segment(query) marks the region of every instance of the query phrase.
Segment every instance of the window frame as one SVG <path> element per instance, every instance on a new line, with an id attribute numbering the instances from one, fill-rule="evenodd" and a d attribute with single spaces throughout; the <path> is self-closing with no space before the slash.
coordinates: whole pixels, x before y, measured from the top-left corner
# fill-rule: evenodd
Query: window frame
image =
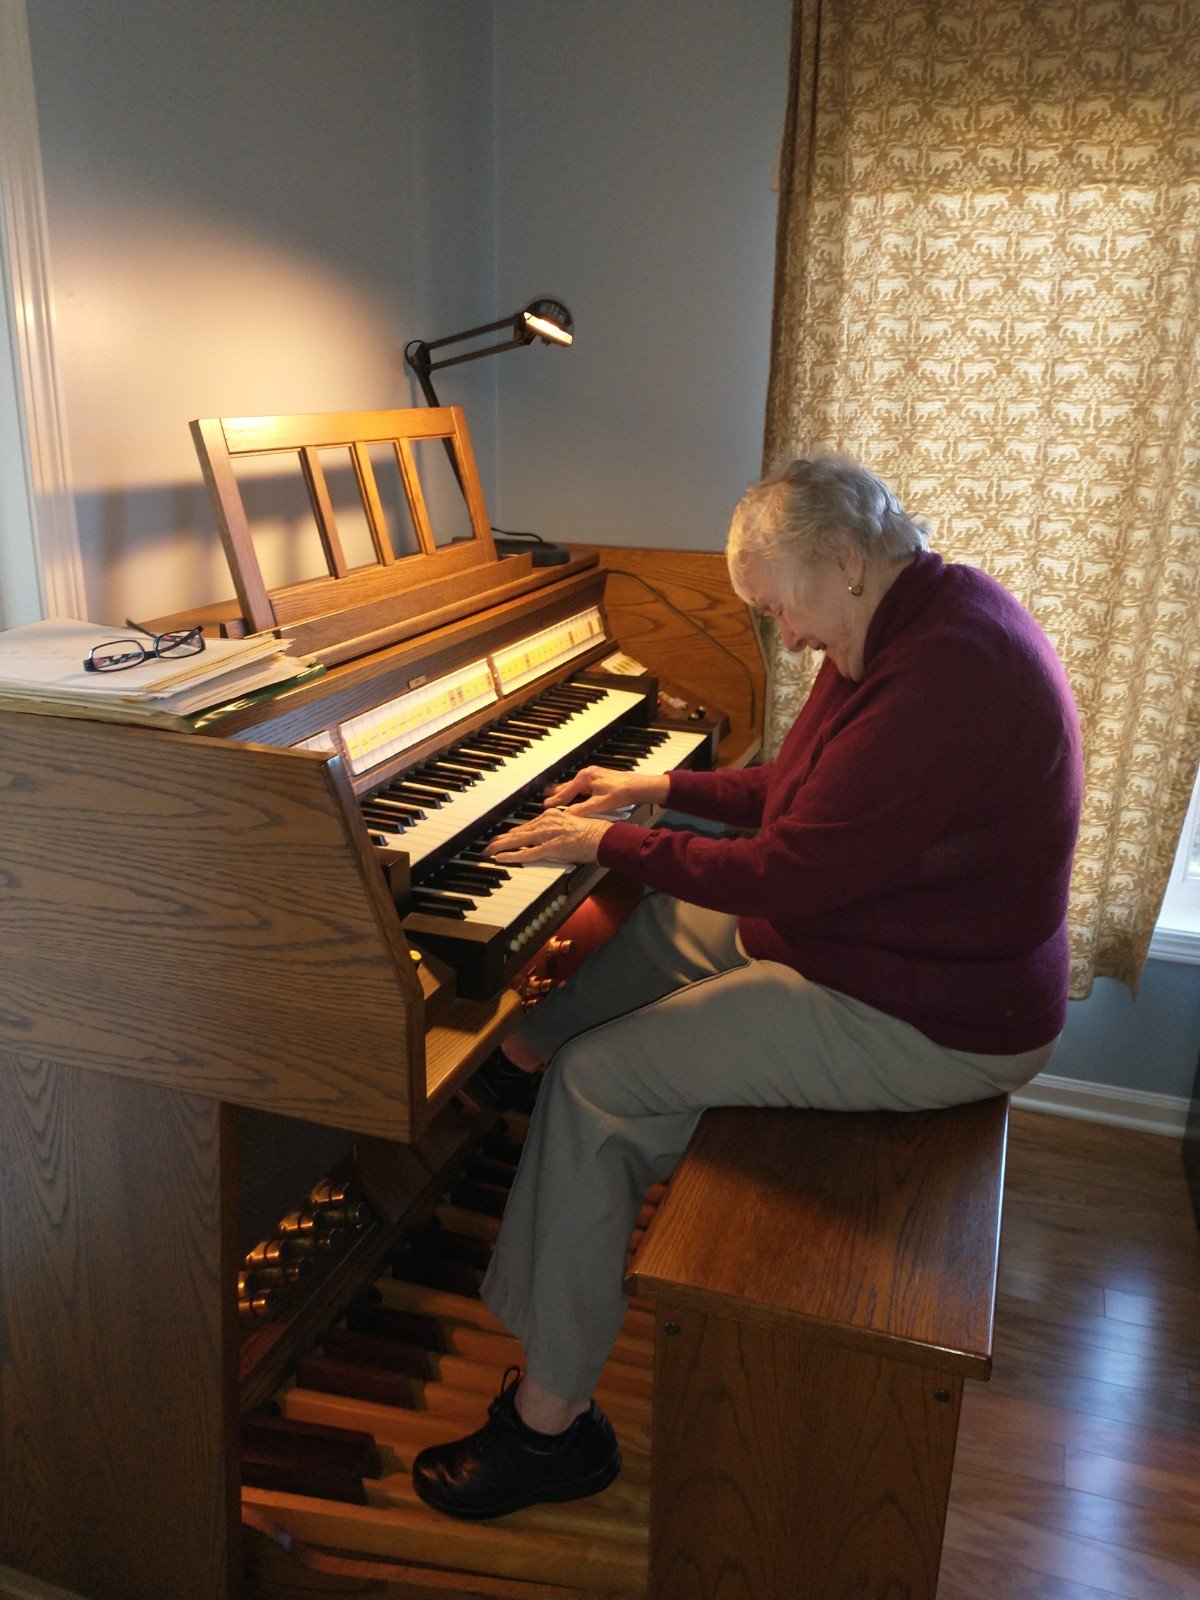
<path id="1" fill-rule="evenodd" d="M 1200 774 L 1198 774 L 1177 848 L 1166 890 L 1148 952 L 1150 957 L 1200 965 L 1200 870 L 1189 873 L 1189 864 L 1200 828 Z"/>

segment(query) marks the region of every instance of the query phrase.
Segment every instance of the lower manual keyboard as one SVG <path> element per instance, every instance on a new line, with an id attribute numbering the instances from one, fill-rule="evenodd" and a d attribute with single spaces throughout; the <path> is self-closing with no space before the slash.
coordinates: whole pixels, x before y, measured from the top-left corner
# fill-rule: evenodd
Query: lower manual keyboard
<path id="1" fill-rule="evenodd" d="M 404 930 L 413 944 L 446 960 L 457 972 L 461 996 L 477 999 L 489 998 L 519 971 L 583 896 L 573 883 L 591 874 L 592 869 L 565 863 L 544 862 L 504 865 L 483 860 L 482 849 L 488 839 L 540 811 L 540 803 L 531 800 L 483 832 L 458 854 L 427 873 L 415 872 L 411 900 L 414 909 L 403 919 Z M 708 742 L 708 733 L 650 728 L 623 735 L 626 741 L 640 737 L 654 746 L 641 755 L 623 755 L 620 759 L 625 771 L 659 774 L 690 763 Z M 609 761 L 603 746 L 588 759 L 602 765 Z"/>

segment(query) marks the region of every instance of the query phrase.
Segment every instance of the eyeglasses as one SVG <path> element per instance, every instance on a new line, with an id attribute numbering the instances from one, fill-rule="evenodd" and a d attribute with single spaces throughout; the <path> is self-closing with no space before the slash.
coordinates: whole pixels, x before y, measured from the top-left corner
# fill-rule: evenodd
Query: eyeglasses
<path id="1" fill-rule="evenodd" d="M 205 645 L 201 624 L 188 630 L 176 630 L 156 635 L 127 618 L 124 625 L 145 634 L 153 643 L 144 646 L 138 639 L 125 638 L 108 641 L 93 647 L 83 662 L 84 670 L 96 672 L 108 672 L 128 669 L 154 658 L 165 659 L 195 655 L 204 651 Z"/>

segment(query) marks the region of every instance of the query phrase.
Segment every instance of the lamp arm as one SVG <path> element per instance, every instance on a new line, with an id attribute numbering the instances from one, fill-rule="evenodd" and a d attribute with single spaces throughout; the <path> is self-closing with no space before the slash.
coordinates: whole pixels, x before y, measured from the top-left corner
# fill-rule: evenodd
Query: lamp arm
<path id="1" fill-rule="evenodd" d="M 425 342 L 425 348 L 431 351 L 449 344 L 453 344 L 507 327 L 513 327 L 514 318 L 511 316 L 432 341 Z"/>
<path id="2" fill-rule="evenodd" d="M 520 337 L 514 337 L 509 340 L 429 363 L 428 370 L 434 371 L 471 361 L 475 359 L 519 347 L 528 341 Z M 512 327 L 511 321 L 502 325 Z M 443 344 L 448 341 L 438 341 Z M 432 345 L 427 349 L 433 349 Z"/>
<path id="3" fill-rule="evenodd" d="M 405 349 L 405 356 L 416 377 L 427 404 L 435 408 L 440 408 L 441 403 L 433 386 L 430 375 L 431 368 L 426 347 L 419 341 L 414 341 Z"/>

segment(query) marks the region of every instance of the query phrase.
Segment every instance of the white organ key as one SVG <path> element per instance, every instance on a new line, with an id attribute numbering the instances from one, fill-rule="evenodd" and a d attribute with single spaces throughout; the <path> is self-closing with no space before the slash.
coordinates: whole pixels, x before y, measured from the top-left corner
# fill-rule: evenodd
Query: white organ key
<path id="1" fill-rule="evenodd" d="M 503 864 L 511 878 L 490 890 L 466 889 L 462 891 L 476 901 L 475 910 L 466 912 L 463 921 L 508 929 L 549 889 L 565 881 L 575 869 L 575 864 L 546 860 L 535 862 Z M 679 765 L 707 740 L 707 733 L 653 730 L 663 735 L 664 742 L 637 762 L 633 770 L 640 774 L 656 774 L 668 771 Z"/>
<path id="2" fill-rule="evenodd" d="M 394 847 L 406 851 L 413 867 L 453 838 L 470 835 L 480 820 L 603 732 L 643 698 L 626 690 L 588 688 L 603 697 L 568 716 L 562 725 L 531 741 L 528 748 L 503 758 L 501 767 L 482 772 L 480 781 L 428 810 L 426 816 L 400 831 L 392 830 L 371 818 L 368 829 Z M 470 735 L 458 742 L 470 745 Z"/>

